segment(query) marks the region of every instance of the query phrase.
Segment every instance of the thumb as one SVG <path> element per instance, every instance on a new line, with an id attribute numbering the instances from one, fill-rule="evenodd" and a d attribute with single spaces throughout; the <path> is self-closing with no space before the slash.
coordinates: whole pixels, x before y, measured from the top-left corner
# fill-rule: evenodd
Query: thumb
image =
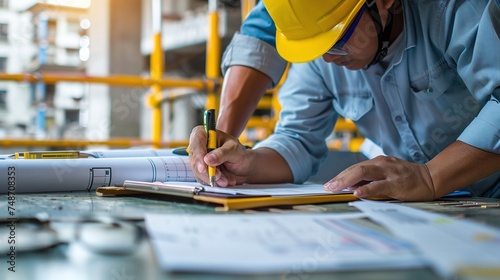
<path id="1" fill-rule="evenodd" d="M 222 163 L 219 163 L 218 157 L 216 154 L 218 153 L 214 152 L 217 150 L 214 150 L 204 156 L 204 161 L 207 165 L 212 166 L 217 166 L 221 164 Z"/>

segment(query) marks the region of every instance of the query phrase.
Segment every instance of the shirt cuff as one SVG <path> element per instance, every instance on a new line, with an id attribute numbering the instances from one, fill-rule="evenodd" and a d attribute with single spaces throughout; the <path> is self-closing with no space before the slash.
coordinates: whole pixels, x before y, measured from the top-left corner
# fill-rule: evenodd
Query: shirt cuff
<path id="1" fill-rule="evenodd" d="M 496 98 L 492 97 L 490 101 L 484 106 L 478 115 L 467 127 L 457 139 L 461 141 L 480 149 L 495 153 L 500 154 L 500 102 Z"/>
<path id="2" fill-rule="evenodd" d="M 256 145 L 255 144 L 254 149 L 261 148 L 268 148 L 274 150 L 282 156 L 288 164 L 291 170 L 293 177 L 293 183 L 299 184 L 307 181 L 311 176 L 317 172 L 319 164 L 319 161 L 310 156 L 300 143 L 290 143 L 290 139 L 281 135 L 273 134 Z"/>
<path id="3" fill-rule="evenodd" d="M 270 77 L 272 81 L 272 87 L 276 86 L 280 80 L 286 67 L 287 63 L 278 53 L 275 48 L 261 40 L 256 38 L 236 33 L 225 51 L 222 60 L 221 68 L 223 75 L 224 75 L 228 68 L 234 65 L 245 66 L 256 69 Z"/>

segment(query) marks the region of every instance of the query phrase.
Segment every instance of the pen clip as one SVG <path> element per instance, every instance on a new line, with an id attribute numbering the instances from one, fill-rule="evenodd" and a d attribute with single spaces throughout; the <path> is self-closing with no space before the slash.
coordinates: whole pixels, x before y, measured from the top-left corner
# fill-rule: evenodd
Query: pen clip
<path id="1" fill-rule="evenodd" d="M 204 112 L 204 126 L 207 133 L 208 133 L 209 130 L 215 130 L 215 109 L 209 109 Z"/>

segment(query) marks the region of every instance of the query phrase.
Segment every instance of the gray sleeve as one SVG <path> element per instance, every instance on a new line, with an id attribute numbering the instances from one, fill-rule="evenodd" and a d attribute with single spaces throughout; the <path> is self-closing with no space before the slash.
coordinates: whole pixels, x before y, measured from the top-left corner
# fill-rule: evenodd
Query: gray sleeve
<path id="1" fill-rule="evenodd" d="M 228 68 L 233 65 L 246 66 L 257 70 L 269 76 L 272 80 L 272 87 L 276 86 L 280 79 L 286 67 L 287 63 L 283 58 L 281 58 L 275 48 L 263 41 L 256 38 L 236 33 L 224 53 L 222 60 L 221 68 L 223 75 L 224 75 Z"/>

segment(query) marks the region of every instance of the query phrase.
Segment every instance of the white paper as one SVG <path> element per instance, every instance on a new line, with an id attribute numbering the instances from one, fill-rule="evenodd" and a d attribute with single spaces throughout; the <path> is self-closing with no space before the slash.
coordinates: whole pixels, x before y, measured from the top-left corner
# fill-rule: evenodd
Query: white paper
<path id="1" fill-rule="evenodd" d="M 259 195 L 284 196 L 297 196 L 320 195 L 336 194 L 353 193 L 350 191 L 343 191 L 337 192 L 325 191 L 323 185 L 319 184 L 293 184 L 289 183 L 281 184 L 252 184 L 238 185 L 224 188 L 220 187 L 214 187 L 203 185 L 199 183 L 185 182 L 163 182 L 168 185 L 199 186 L 203 187 L 206 191 L 219 193 L 232 194 Z"/>
<path id="2" fill-rule="evenodd" d="M 363 212 L 372 220 L 380 223 L 396 235 L 411 242 L 429 259 L 436 270 L 445 276 L 460 274 L 460 270 L 467 269 L 471 270 L 492 269 L 500 269 L 500 230 L 467 220 L 457 219 L 447 216 L 392 203 L 368 201 L 360 201 L 350 203 Z"/>
<path id="3" fill-rule="evenodd" d="M 264 273 L 285 273 L 289 276 L 322 271 L 418 267 L 424 265 L 424 261 L 416 254 L 408 243 L 361 225 L 351 219 L 363 217 L 359 213 L 349 214 L 319 214 L 292 214 L 288 215 L 276 214 L 250 215 L 246 214 L 202 215 L 146 214 L 146 227 L 153 244 L 157 259 L 162 269 L 169 271 L 178 271 L 255 274 Z"/>

